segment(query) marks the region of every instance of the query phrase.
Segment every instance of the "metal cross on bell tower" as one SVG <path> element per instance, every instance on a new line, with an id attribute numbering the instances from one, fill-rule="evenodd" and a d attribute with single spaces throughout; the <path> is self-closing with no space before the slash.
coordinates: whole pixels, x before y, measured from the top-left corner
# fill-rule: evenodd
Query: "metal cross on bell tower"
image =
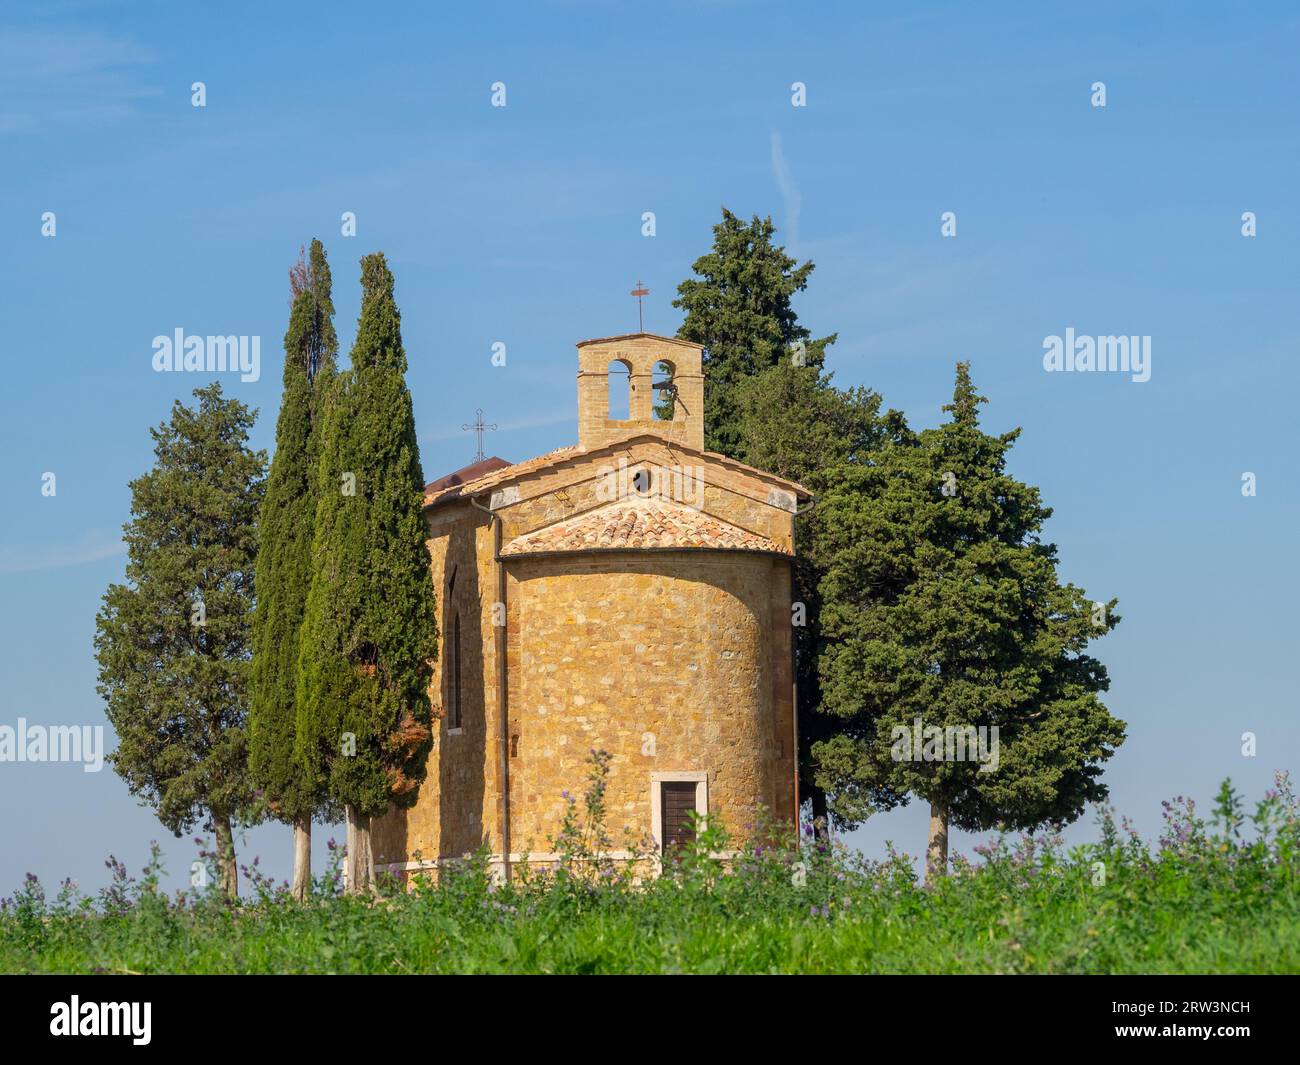
<path id="1" fill-rule="evenodd" d="M 477 440 L 476 456 L 475 461 L 480 463 L 485 457 L 483 449 L 483 434 L 487 431 L 495 431 L 499 428 L 496 424 L 486 425 L 483 420 L 483 412 L 480 407 L 476 412 L 476 421 L 471 424 L 463 424 L 461 428 L 465 431 L 475 431 Z"/>
<path id="2" fill-rule="evenodd" d="M 636 286 L 629 294 L 638 298 L 638 317 L 639 327 L 638 332 L 644 332 L 643 315 L 643 298 L 650 294 L 650 290 L 644 286 L 643 282 L 638 279 Z"/>

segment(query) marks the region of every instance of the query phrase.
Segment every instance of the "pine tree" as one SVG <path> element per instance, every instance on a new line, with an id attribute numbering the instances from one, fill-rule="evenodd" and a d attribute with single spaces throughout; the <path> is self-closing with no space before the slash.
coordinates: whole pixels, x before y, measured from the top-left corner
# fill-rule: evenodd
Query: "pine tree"
<path id="1" fill-rule="evenodd" d="M 724 207 L 722 221 L 714 227 L 713 249 L 692 265 L 697 277 L 682 281 L 672 305 L 687 312 L 678 337 L 704 346 L 706 448 L 749 463 L 740 424 L 742 416 L 735 393 L 740 383 L 788 358 L 815 368 L 823 365 L 825 348 L 835 340 L 835 335 L 812 341 L 810 331 L 798 323 L 790 298 L 805 287 L 814 267 L 810 261 L 800 265 L 771 241 L 776 230 L 771 220 L 754 217 L 748 225 Z"/>
<path id="2" fill-rule="evenodd" d="M 1006 457 L 1020 430 L 993 437 L 980 430 L 977 395 L 965 364 L 960 364 L 948 423 L 916 435 L 899 424 L 869 465 L 839 466 L 820 504 L 822 551 L 830 561 L 824 580 L 820 664 L 824 708 L 838 718 L 836 734 L 816 745 L 819 781 L 831 794 L 839 820 L 854 825 L 870 812 L 912 794 L 931 804 L 926 876 L 945 873 L 949 824 L 965 830 L 1032 827 L 1077 819 L 1085 804 L 1106 796 L 1100 766 L 1123 740 L 1126 726 L 1110 715 L 1099 696 L 1109 685 L 1105 667 L 1086 652 L 1089 642 L 1116 626 L 1115 601 L 1094 605 L 1081 589 L 1058 579 L 1056 548 L 1038 537 L 1052 510 L 1042 505 L 1039 491 L 1006 474 Z M 987 732 L 986 764 L 959 757 L 937 730 L 982 728 L 998 728 L 996 744 Z"/>
<path id="3" fill-rule="evenodd" d="M 195 391 L 197 411 L 175 402 L 170 421 L 152 430 L 156 460 L 153 470 L 132 481 L 132 519 L 123 527 L 128 550 L 127 583 L 109 585 L 95 623 L 99 686 L 119 742 L 110 760 L 133 794 L 154 808 L 163 825 L 178 835 L 203 821 L 216 833 L 219 886 L 230 899 L 238 896 L 232 822 L 250 815 L 254 793 L 247 769 L 246 716 L 258 514 L 265 488 L 266 452 L 251 452 L 246 443 L 256 414 L 239 401 L 224 399 L 219 382 Z"/>
<path id="4" fill-rule="evenodd" d="M 311 827 L 313 816 L 323 811 L 328 797 L 314 789 L 294 751 L 297 723 L 296 677 L 300 631 L 311 579 L 311 557 L 317 501 L 314 467 L 320 400 L 336 374 L 337 340 L 333 325 L 330 275 L 322 243 L 313 239 L 309 263 L 301 258 L 290 273 L 292 308 L 285 343 L 284 388 L 276 432 L 276 442 L 262 515 L 257 562 L 257 605 L 253 623 L 253 671 L 248 722 L 250 771 L 273 817 L 294 827 L 293 895 L 305 899 L 311 878 Z"/>
<path id="5" fill-rule="evenodd" d="M 350 891 L 366 890 L 374 880 L 368 825 L 391 805 L 410 806 L 424 777 L 431 736 L 429 687 L 437 644 L 435 610 L 422 506 L 423 481 L 410 394 L 403 379 L 407 367 L 391 273 L 381 253 L 362 259 L 363 299 L 350 369 L 337 376 L 326 397 L 317 468 L 318 497 L 311 583 L 301 635 L 298 668 L 298 755 L 311 779 L 345 809 L 348 822 L 347 884 Z"/>

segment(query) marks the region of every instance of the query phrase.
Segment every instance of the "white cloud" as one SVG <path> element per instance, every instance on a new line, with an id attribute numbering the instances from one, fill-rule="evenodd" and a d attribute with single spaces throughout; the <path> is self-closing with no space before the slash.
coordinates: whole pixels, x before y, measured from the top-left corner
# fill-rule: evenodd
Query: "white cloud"
<path id="1" fill-rule="evenodd" d="M 784 157 L 782 139 L 779 133 L 773 132 L 771 136 L 771 159 L 774 178 L 783 198 L 786 211 L 784 229 L 786 236 L 786 243 L 792 248 L 798 244 L 798 231 L 801 202 L 801 198 Z"/>
<path id="2" fill-rule="evenodd" d="M 153 52 L 131 41 L 92 31 L 0 28 L 0 133 L 36 133 L 52 124 L 115 121 L 134 113 L 136 101 L 160 92 L 136 81 L 137 68 L 154 61 Z"/>
<path id="3" fill-rule="evenodd" d="M 60 569 L 104 560 L 126 554 L 126 546 L 119 536 L 115 537 L 107 533 L 102 532 L 86 536 L 74 545 L 0 546 L 0 573 L 21 573 Z"/>

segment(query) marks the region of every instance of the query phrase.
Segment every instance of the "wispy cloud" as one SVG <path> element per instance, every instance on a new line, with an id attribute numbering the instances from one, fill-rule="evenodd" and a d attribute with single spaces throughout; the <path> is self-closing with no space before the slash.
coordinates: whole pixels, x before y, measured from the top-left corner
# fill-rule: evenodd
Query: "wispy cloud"
<path id="1" fill-rule="evenodd" d="M 154 53 L 130 40 L 92 31 L 0 28 L 0 134 L 33 133 L 56 124 L 115 121 L 133 114 L 137 100 L 159 94 L 159 90 L 140 83 L 137 69 L 154 61 Z"/>
<path id="2" fill-rule="evenodd" d="M 0 573 L 21 573 L 62 569 L 104 560 L 126 554 L 126 546 L 120 537 L 106 532 L 88 534 L 73 545 L 44 544 L 19 546 L 11 545 L 0 545 Z"/>
<path id="3" fill-rule="evenodd" d="M 801 202 L 801 196 L 795 184 L 784 156 L 782 139 L 780 133 L 775 132 L 771 133 L 771 159 L 774 178 L 783 198 L 786 212 L 784 229 L 787 243 L 792 247 L 798 245 L 798 230 Z"/>

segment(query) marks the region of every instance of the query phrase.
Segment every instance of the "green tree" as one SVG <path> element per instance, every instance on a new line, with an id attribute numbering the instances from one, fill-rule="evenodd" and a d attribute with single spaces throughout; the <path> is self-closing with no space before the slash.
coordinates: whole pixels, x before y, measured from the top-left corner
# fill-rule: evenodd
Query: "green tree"
<path id="1" fill-rule="evenodd" d="M 1038 537 L 1052 510 L 1042 505 L 1039 491 L 1006 474 L 1006 457 L 1020 430 L 994 436 L 982 432 L 968 364 L 959 363 L 949 422 L 915 435 L 899 423 L 869 465 L 840 465 L 821 502 L 822 551 L 830 563 L 824 578 L 820 668 L 824 709 L 837 718 L 835 734 L 815 745 L 818 782 L 832 794 L 832 811 L 842 823 L 855 824 L 872 810 L 916 795 L 931 804 L 927 877 L 946 872 L 949 822 L 962 829 L 1026 828 L 1076 819 L 1086 804 L 1106 797 L 1100 766 L 1123 740 L 1126 726 L 1110 714 L 1099 697 L 1109 686 L 1105 666 L 1085 652 L 1089 643 L 1118 624 L 1114 600 L 1099 605 L 1057 575 L 1057 549 Z M 918 727 L 971 738 L 971 728 L 999 729 L 985 760 L 959 760 L 960 748 L 925 730 L 921 749 L 910 742 Z"/>
<path id="2" fill-rule="evenodd" d="M 276 433 L 276 442 L 262 515 L 256 569 L 257 603 L 252 632 L 253 662 L 248 723 L 249 761 L 253 779 L 273 816 L 294 828 L 294 866 L 292 892 L 300 899 L 306 898 L 311 878 L 311 823 L 326 806 L 327 796 L 313 788 L 313 781 L 295 754 L 298 713 L 296 683 L 299 638 L 311 577 L 311 557 L 317 501 L 315 459 L 322 397 L 336 374 L 337 340 L 333 324 L 330 273 L 321 241 L 312 240 L 309 262 L 301 258 L 290 272 L 292 307 L 285 341 L 284 386 Z"/>
<path id="3" fill-rule="evenodd" d="M 123 528 L 128 551 L 126 583 L 109 585 L 96 620 L 97 684 L 119 744 L 109 760 L 141 801 L 154 807 L 162 825 L 178 835 L 203 821 L 217 836 L 219 886 L 229 898 L 238 896 L 232 821 L 249 816 L 253 803 L 245 732 L 258 515 L 265 488 L 266 453 L 250 451 L 246 442 L 256 414 L 237 400 L 223 398 L 219 382 L 196 390 L 197 410 L 175 402 L 170 421 L 152 430 L 156 460 L 152 470 L 131 482 L 132 517 Z"/>
<path id="4" fill-rule="evenodd" d="M 822 580 L 829 564 L 824 551 L 826 539 L 821 530 L 824 511 L 815 501 L 834 483 L 839 466 L 868 464 L 887 434 L 886 419 L 880 415 L 880 395 L 864 387 L 841 390 L 833 386 L 832 375 L 818 368 L 781 360 L 774 366 L 740 382 L 735 391 L 741 442 L 749 463 L 805 485 L 814 494 L 814 502 L 797 515 L 795 524 L 794 609 L 793 617 L 797 679 L 800 795 L 810 801 L 814 820 L 821 832 L 829 819 L 826 793 L 817 783 L 812 752 L 815 745 L 833 734 L 835 719 L 822 713 L 817 654 L 821 644 Z"/>
<path id="5" fill-rule="evenodd" d="M 790 302 L 793 294 L 804 289 L 814 266 L 810 261 L 801 265 L 771 241 L 776 230 L 770 218 L 744 222 L 724 207 L 722 221 L 713 227 L 713 249 L 693 264 L 694 277 L 681 282 L 673 306 L 686 311 L 678 337 L 704 346 L 706 448 L 748 463 L 736 390 L 742 382 L 785 359 L 815 367 L 823 364 L 825 350 L 835 335 L 812 341 L 810 331 L 799 324 Z"/>
<path id="6" fill-rule="evenodd" d="M 431 735 L 429 687 L 437 645 L 435 610 L 422 505 L 424 480 L 421 467 L 392 275 L 381 253 L 362 258 L 362 306 L 349 370 L 338 375 L 326 395 L 317 471 L 317 502 L 312 577 L 302 629 L 298 667 L 298 755 L 310 779 L 345 809 L 348 824 L 347 881 L 350 891 L 366 890 L 374 881 L 369 822 L 393 805 L 410 806 L 425 775 Z"/>

